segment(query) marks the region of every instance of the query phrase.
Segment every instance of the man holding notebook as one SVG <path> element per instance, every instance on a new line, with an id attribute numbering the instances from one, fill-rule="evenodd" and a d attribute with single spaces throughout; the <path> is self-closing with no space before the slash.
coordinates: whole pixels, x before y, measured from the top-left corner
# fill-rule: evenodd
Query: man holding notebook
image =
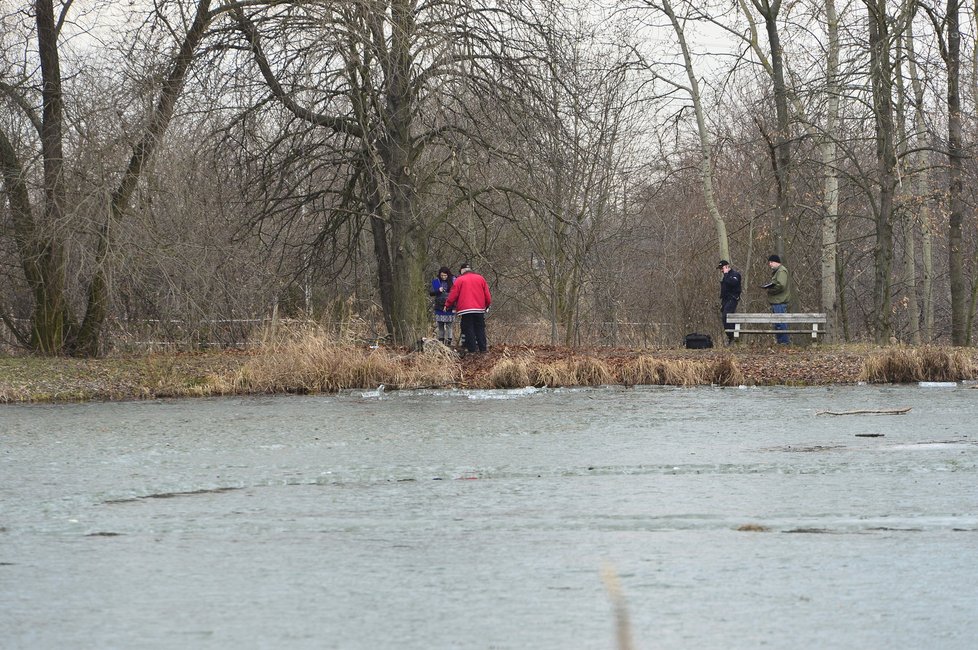
<path id="1" fill-rule="evenodd" d="M 761 287 L 767 290 L 768 301 L 771 307 L 772 313 L 779 314 L 787 313 L 791 297 L 790 278 L 788 270 L 782 263 L 779 255 L 773 254 L 769 256 L 768 264 L 772 271 L 772 275 L 770 281 Z M 790 344 L 790 336 L 786 333 L 775 334 L 777 343 L 785 345 Z M 787 330 L 787 323 L 776 323 L 773 329 L 782 330 Z"/>

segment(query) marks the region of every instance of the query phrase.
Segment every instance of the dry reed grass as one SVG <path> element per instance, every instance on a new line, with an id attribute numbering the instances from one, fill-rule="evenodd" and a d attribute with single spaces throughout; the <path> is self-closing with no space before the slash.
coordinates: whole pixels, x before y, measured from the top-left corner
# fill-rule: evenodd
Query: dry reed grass
<path id="1" fill-rule="evenodd" d="M 660 385 L 664 383 L 664 369 L 665 361 L 643 354 L 625 363 L 620 369 L 619 378 L 624 385 Z"/>
<path id="2" fill-rule="evenodd" d="M 426 340 L 421 349 L 404 356 L 383 348 L 370 349 L 351 344 L 348 334 L 329 332 L 308 323 L 299 328 L 277 332 L 275 340 L 266 339 L 257 354 L 238 371 L 230 382 L 214 380 L 211 390 L 223 392 L 255 392 L 330 393 L 346 389 L 374 388 L 382 384 L 391 389 L 415 388 L 451 385 L 459 380 L 461 373 L 457 353 L 435 340 Z"/>
<path id="3" fill-rule="evenodd" d="M 433 339 L 427 339 L 421 350 L 411 355 L 411 361 L 403 377 L 400 387 L 407 388 L 432 387 L 450 385 L 458 381 L 461 377 L 461 369 L 459 365 L 459 355 L 452 349 Z"/>
<path id="4" fill-rule="evenodd" d="M 522 355 L 517 357 L 505 356 L 493 366 L 489 373 L 488 380 L 489 387 L 507 389 L 524 387 L 536 384 L 536 372 L 532 365 L 533 361 L 532 355 Z"/>
<path id="5" fill-rule="evenodd" d="M 704 361 L 684 359 L 658 359 L 648 355 L 641 355 L 623 366 L 619 374 L 621 382 L 627 385 L 656 385 L 689 386 L 708 384 L 715 384 L 729 386 L 743 383 L 744 377 L 735 360 L 729 356 Z"/>
<path id="6" fill-rule="evenodd" d="M 233 380 L 233 385 L 237 392 L 279 392 L 300 393 L 333 392 L 350 388 L 372 388 L 382 384 L 392 388 L 410 385 L 411 375 L 391 352 L 381 349 L 366 349 L 353 347 L 321 329 L 309 325 L 297 330 L 279 332 L 275 340 L 267 340 L 256 355 L 237 372 Z"/>
<path id="7" fill-rule="evenodd" d="M 614 375 L 607 364 L 602 360 L 592 357 L 584 357 L 571 361 L 571 367 L 576 385 L 583 386 L 600 386 L 615 383 Z"/>
<path id="8" fill-rule="evenodd" d="M 490 374 L 490 386 L 495 387 L 518 387 L 530 385 L 540 387 L 559 387 L 598 386 L 616 383 L 615 375 L 605 361 L 592 357 L 583 357 L 538 363 L 530 355 L 514 358 L 505 358 L 495 365 Z"/>
<path id="9" fill-rule="evenodd" d="M 925 376 L 923 381 L 954 381 L 970 379 L 975 379 L 976 371 L 970 355 L 967 351 L 959 349 L 947 349 L 930 346 L 917 349 L 920 360 L 920 365 Z"/>
<path id="10" fill-rule="evenodd" d="M 666 385 L 677 386 L 692 386 L 710 383 L 706 378 L 705 363 L 686 359 L 680 359 L 667 361 L 664 365 L 663 383 Z"/>
<path id="11" fill-rule="evenodd" d="M 975 378 L 976 370 L 969 354 L 964 350 L 943 348 L 935 346 L 925 346 L 920 348 L 897 347 L 889 348 L 880 353 L 872 355 L 865 360 L 860 379 L 872 383 L 912 383 L 920 381 L 956 381 Z"/>
<path id="12" fill-rule="evenodd" d="M 537 364 L 531 355 L 516 358 L 504 358 L 492 370 L 490 383 L 492 387 L 515 387 L 528 385 L 558 387 L 581 386 L 597 386 L 621 383 L 627 386 L 638 385 L 660 385 L 689 386 L 707 384 L 731 386 L 744 384 L 744 376 L 735 360 L 729 356 L 711 360 L 701 361 L 681 359 L 675 360 L 658 359 L 649 355 L 641 355 L 625 363 L 615 372 L 605 360 L 588 356 Z"/>
<path id="13" fill-rule="evenodd" d="M 559 360 L 531 367 L 531 380 L 533 385 L 540 387 L 546 386 L 550 388 L 576 386 L 577 382 L 575 369 L 571 361 L 567 360 Z"/>
<path id="14" fill-rule="evenodd" d="M 619 380 L 626 385 L 661 385 L 688 386 L 710 384 L 725 386 L 737 386 L 745 383 L 745 377 L 735 359 L 729 355 L 707 360 L 689 360 L 685 359 L 673 360 L 658 359 L 648 355 L 641 355 L 623 365 L 619 372 Z"/>
<path id="15" fill-rule="evenodd" d="M 738 364 L 732 356 L 726 355 L 713 360 L 707 366 L 705 370 L 706 377 L 711 384 L 723 386 L 739 386 L 745 383 L 745 377 Z"/>

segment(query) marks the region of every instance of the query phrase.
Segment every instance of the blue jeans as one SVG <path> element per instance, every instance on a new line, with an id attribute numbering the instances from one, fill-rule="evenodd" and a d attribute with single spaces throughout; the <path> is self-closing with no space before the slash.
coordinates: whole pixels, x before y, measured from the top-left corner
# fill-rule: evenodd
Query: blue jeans
<path id="1" fill-rule="evenodd" d="M 788 304 L 784 303 L 777 303 L 775 304 L 771 304 L 772 313 L 779 314 L 787 313 Z M 786 345 L 790 343 L 790 338 L 788 334 L 776 334 L 776 343 Z M 788 327 L 786 323 L 774 323 L 774 329 L 779 330 L 787 330 Z"/>

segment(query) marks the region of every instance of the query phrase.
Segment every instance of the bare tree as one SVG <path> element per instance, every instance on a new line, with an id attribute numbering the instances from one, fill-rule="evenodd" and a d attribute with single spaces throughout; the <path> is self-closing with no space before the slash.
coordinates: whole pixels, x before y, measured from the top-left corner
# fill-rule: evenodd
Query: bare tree
<path id="1" fill-rule="evenodd" d="M 23 344 L 42 354 L 97 354 L 102 346 L 101 338 L 110 298 L 107 261 L 113 224 L 122 218 L 147 162 L 153 155 L 172 118 L 175 104 L 183 87 L 187 72 L 210 23 L 218 13 L 210 10 L 210 0 L 198 0 L 159 86 L 157 100 L 140 127 L 141 133 L 97 228 L 93 271 L 85 289 L 84 318 L 79 322 L 74 315 L 67 291 L 69 267 L 65 224 L 68 198 L 65 181 L 65 102 L 62 79 L 60 39 L 72 2 L 64 2 L 56 15 L 53 0 L 36 0 L 34 8 L 36 22 L 35 39 L 40 67 L 39 89 L 41 112 L 37 114 L 28 89 L 29 79 L 13 83 L 5 81 L 0 88 L 11 102 L 23 111 L 36 130 L 40 156 L 43 161 L 43 195 L 40 208 L 36 208 L 27 187 L 24 164 L 9 135 L 0 130 L 0 163 L 3 169 L 4 189 L 11 206 L 15 240 L 25 277 L 33 295 L 33 312 L 29 332 L 19 328 L 4 314 L 5 321 Z"/>
<path id="2" fill-rule="evenodd" d="M 840 98 L 839 65 L 839 23 L 834 0 L 825 0 L 825 17 L 828 42 L 826 53 L 826 109 L 824 133 L 820 140 L 821 156 L 824 172 L 822 201 L 823 209 L 821 235 L 822 252 L 821 257 L 821 309 L 826 313 L 830 337 L 837 339 L 839 330 L 837 277 L 838 273 L 838 233 L 839 191 L 837 141 Z"/>
<path id="3" fill-rule="evenodd" d="M 777 131 L 773 144 L 772 164 L 776 182 L 777 204 L 780 222 L 776 235 L 777 251 L 780 255 L 785 255 L 783 231 L 790 219 L 790 189 L 791 135 L 789 129 L 788 93 L 785 81 L 784 58 L 778 24 L 779 15 L 782 5 L 781 0 L 751 0 L 752 4 L 763 17 L 770 50 L 770 74 L 773 82 L 774 100 L 777 119 Z"/>
<path id="4" fill-rule="evenodd" d="M 875 208 L 875 224 L 873 314 L 872 325 L 874 337 L 878 342 L 887 342 L 892 334 L 891 296 L 893 249 L 893 218 L 897 179 L 896 138 L 893 98 L 895 67 L 892 51 L 912 17 L 911 11 L 898 11 L 896 16 L 889 15 L 886 0 L 862 0 L 867 8 L 870 60 L 870 69 L 876 137 L 877 181 L 878 193 Z"/>
<path id="5" fill-rule="evenodd" d="M 465 115 L 470 98 L 497 89 L 505 68 L 517 59 L 509 51 L 521 48 L 520 15 L 492 2 L 475 7 L 449 0 L 421 4 L 413 0 L 386 0 L 375 3 L 316 5 L 294 2 L 270 10 L 236 11 L 237 21 L 263 79 L 276 99 L 297 118 L 341 140 L 351 156 L 344 163 L 351 172 L 350 185 L 369 221 L 377 272 L 377 285 L 389 331 L 395 342 L 412 342 L 427 325 L 424 285 L 428 249 L 433 233 L 447 215 L 426 213 L 422 207 L 434 181 L 456 163 L 458 153 L 468 146 L 479 146 L 480 138 L 457 120 L 439 118 L 450 114 Z M 438 164 L 426 165 L 433 148 L 445 152 Z"/>
<path id="6" fill-rule="evenodd" d="M 963 163 L 965 156 L 963 145 L 960 88 L 960 0 L 948 0 L 943 20 L 939 20 L 936 12 L 925 6 L 935 25 L 935 31 L 938 35 L 941 53 L 947 69 L 948 151 L 948 189 L 949 223 L 948 237 L 949 273 L 951 296 L 951 338 L 954 345 L 964 346 L 969 344 L 968 288 L 964 276 L 964 249 L 963 222 L 966 207 L 963 198 Z"/>
<path id="7" fill-rule="evenodd" d="M 730 254 L 726 223 L 717 205 L 714 177 L 713 142 L 706 120 L 706 108 L 704 104 L 698 76 L 694 64 L 692 52 L 686 38 L 685 27 L 686 18 L 677 14 L 669 0 L 656 1 L 652 0 L 642 0 L 645 6 L 659 11 L 667 17 L 676 37 L 687 82 L 684 84 L 650 70 L 657 79 L 687 93 L 692 104 L 695 117 L 700 147 L 700 174 L 704 199 L 716 231 L 718 251 L 721 258 L 730 259 Z"/>
<path id="8" fill-rule="evenodd" d="M 577 341 L 585 295 L 592 292 L 603 297 L 612 292 L 616 283 L 600 283 L 594 278 L 602 245 L 615 238 L 623 224 L 620 207 L 624 199 L 627 171 L 634 165 L 633 144 L 638 128 L 634 86 L 629 83 L 630 69 L 629 50 L 623 46 L 610 47 L 600 45 L 601 35 L 578 14 L 564 16 L 556 4 L 549 4 L 549 13 L 540 21 L 546 25 L 546 72 L 537 73 L 534 91 L 519 104 L 522 120 L 514 120 L 516 148 L 524 152 L 522 159 L 514 161 L 523 180 L 515 184 L 528 199 L 526 217 L 515 220 L 514 227 L 526 237 L 534 263 L 530 270 L 545 298 L 551 329 L 551 342 L 557 344 L 562 330 L 565 345 Z"/>

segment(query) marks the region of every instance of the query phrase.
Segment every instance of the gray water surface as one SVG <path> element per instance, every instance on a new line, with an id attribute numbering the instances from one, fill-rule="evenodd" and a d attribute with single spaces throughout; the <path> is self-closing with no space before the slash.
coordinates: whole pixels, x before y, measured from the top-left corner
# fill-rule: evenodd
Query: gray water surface
<path id="1" fill-rule="evenodd" d="M 196 400 L 1 407 L 0 412 L 0 648 L 614 648 L 614 615 L 600 575 L 606 565 L 619 573 L 636 648 L 972 648 L 978 646 L 978 391 L 966 388 L 842 387 L 799 388 L 356 392 L 335 396 Z M 816 411 L 913 407 L 906 416 L 817 416 Z"/>

